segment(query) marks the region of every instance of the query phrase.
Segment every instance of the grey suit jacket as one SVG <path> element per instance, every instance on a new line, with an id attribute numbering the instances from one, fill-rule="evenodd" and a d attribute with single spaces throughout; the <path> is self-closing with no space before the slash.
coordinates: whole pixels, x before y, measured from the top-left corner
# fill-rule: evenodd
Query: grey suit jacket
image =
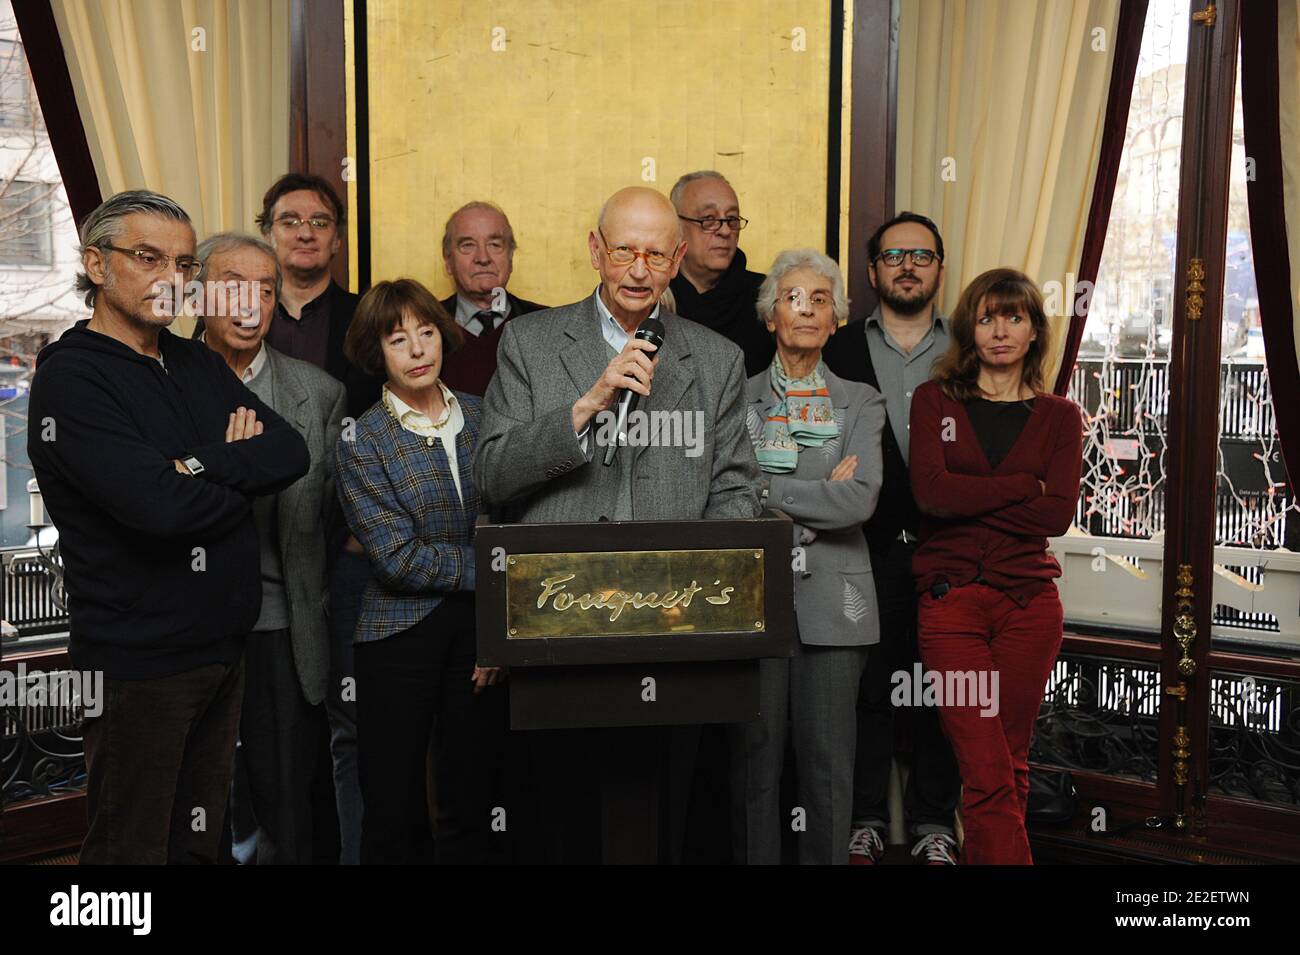
<path id="1" fill-rule="evenodd" d="M 803 547 L 804 566 L 795 570 L 795 603 L 801 643 L 822 646 L 855 646 L 880 642 L 877 602 L 869 552 L 861 526 L 874 513 L 883 478 L 882 433 L 886 423 L 886 403 L 882 395 L 869 385 L 845 380 L 826 370 L 825 379 L 841 434 L 821 448 L 800 448 L 796 470 L 786 474 L 770 474 L 768 506 L 784 511 L 796 522 L 795 545 Z M 747 426 L 753 439 L 757 437 L 773 399 L 767 370 L 749 379 L 747 387 Z M 852 454 L 860 458 L 852 480 L 827 481 L 836 464 Z"/>
<path id="2" fill-rule="evenodd" d="M 326 524 L 335 497 L 334 456 L 346 410 L 346 392 L 343 385 L 326 372 L 309 363 L 281 354 L 264 343 L 273 377 L 271 407 L 304 436 L 312 460 L 307 474 L 278 494 L 276 508 L 278 542 L 290 610 L 292 650 L 299 681 L 306 699 L 314 705 L 326 697 L 329 663 L 329 644 L 326 611 L 328 592 L 326 570 Z"/>
<path id="3" fill-rule="evenodd" d="M 595 383 L 609 362 L 594 294 L 578 303 L 524 315 L 507 323 L 498 351 L 498 368 L 484 398 L 484 415 L 473 471 L 485 507 L 498 519 L 530 523 L 585 522 L 613 516 L 619 492 L 619 468 L 602 465 L 603 450 L 589 439 L 593 458 L 589 461 L 572 429 L 571 407 Z M 706 328 L 660 308 L 666 331 L 649 397 L 642 398 L 638 410 L 702 412 L 702 454 L 689 458 L 684 447 L 627 446 L 618 455 L 632 454 L 633 520 L 747 519 L 757 515 L 757 465 L 745 426 L 743 354 L 737 346 Z"/>

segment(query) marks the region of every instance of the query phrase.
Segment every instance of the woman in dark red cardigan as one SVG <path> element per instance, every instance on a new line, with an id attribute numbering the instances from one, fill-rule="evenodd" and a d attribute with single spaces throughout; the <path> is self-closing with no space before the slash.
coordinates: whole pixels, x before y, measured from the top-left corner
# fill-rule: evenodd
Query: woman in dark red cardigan
<path id="1" fill-rule="evenodd" d="M 963 783 L 963 864 L 1033 864 L 1024 824 L 1028 793 L 1027 754 L 1042 694 L 1062 639 L 1062 607 L 1053 578 L 1060 576 L 1060 565 L 1047 551 L 1047 538 L 1064 534 L 1074 518 L 1081 473 L 1082 422 L 1075 403 L 1044 391 L 1044 366 L 1050 346 L 1041 293 L 1027 276 L 1007 268 L 982 273 L 964 290 L 950 319 L 951 347 L 913 397 L 910 422 L 910 467 L 913 490 L 924 519 L 913 568 L 920 594 L 918 636 L 927 689 L 938 686 L 942 722 L 958 761 Z"/>

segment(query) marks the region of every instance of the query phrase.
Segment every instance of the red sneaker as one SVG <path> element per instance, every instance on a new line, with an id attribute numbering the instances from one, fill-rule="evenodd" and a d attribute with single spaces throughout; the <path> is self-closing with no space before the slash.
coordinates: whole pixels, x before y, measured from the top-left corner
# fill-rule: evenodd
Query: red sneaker
<path id="1" fill-rule="evenodd" d="M 884 854 L 885 848 L 880 830 L 870 826 L 857 828 L 852 831 L 849 849 L 849 863 L 853 865 L 877 865 Z"/>
<path id="2" fill-rule="evenodd" d="M 918 840 L 911 852 L 916 864 L 927 865 L 958 865 L 958 847 L 954 836 L 941 832 L 927 834 Z"/>

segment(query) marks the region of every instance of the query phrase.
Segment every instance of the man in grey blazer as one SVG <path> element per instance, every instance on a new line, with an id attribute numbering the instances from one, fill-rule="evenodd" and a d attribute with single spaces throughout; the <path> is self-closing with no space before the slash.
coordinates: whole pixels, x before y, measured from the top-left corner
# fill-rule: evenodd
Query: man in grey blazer
<path id="1" fill-rule="evenodd" d="M 203 263 L 200 278 L 207 290 L 203 341 L 226 360 L 232 371 L 304 436 L 312 459 L 309 473 L 277 495 L 257 499 L 253 514 L 261 540 L 262 610 L 245 649 L 246 681 L 230 815 L 236 860 L 248 864 L 307 864 L 312 862 L 311 784 L 324 746 L 326 693 L 329 664 L 325 528 L 334 497 L 334 452 L 346 411 L 346 389 L 329 374 L 308 363 L 285 356 L 264 343 L 281 280 L 274 250 L 259 239 L 224 232 L 201 243 L 195 256 Z"/>
<path id="2" fill-rule="evenodd" d="M 521 316 L 506 325 L 499 349 L 497 371 L 485 394 L 482 430 L 475 458 L 475 480 L 486 508 L 495 518 L 527 523 L 750 518 L 758 515 L 756 463 L 745 425 L 743 354 L 737 346 L 702 326 L 679 318 L 658 304 L 660 296 L 678 270 L 685 248 L 675 209 L 662 194 L 642 186 L 620 190 L 606 202 L 587 241 L 592 265 L 601 277 L 595 293 L 578 303 Z M 641 395 L 638 412 L 676 412 L 683 441 L 676 446 L 662 444 L 665 431 L 619 449 L 610 467 L 602 462 L 613 431 L 599 415 L 611 408 L 622 388 Z M 661 350 L 632 336 L 643 320 L 653 316 L 664 323 L 665 333 Z M 552 765 L 585 745 L 572 734 L 559 734 L 559 753 L 544 761 Z M 576 860 L 571 839 L 552 842 L 569 861 Z M 556 799 L 572 806 L 581 796 Z M 551 779 L 551 796 L 562 780 Z"/>
<path id="3" fill-rule="evenodd" d="M 616 193 L 606 204 L 588 241 L 592 264 L 602 277 L 596 293 L 576 303 L 530 314 L 508 324 L 498 352 L 498 370 L 485 395 L 483 429 L 475 460 L 475 474 L 486 508 L 526 523 L 614 520 L 684 520 L 755 517 L 757 468 L 745 429 L 743 355 L 736 346 L 719 335 L 659 307 L 658 299 L 679 266 L 684 247 L 675 210 L 660 193 L 636 186 Z M 638 411 L 682 411 L 700 440 L 699 447 L 635 446 L 621 449 L 610 467 L 602 466 L 606 437 L 597 418 L 625 387 L 641 395 Z M 662 355 L 655 355 L 653 346 L 631 337 L 645 317 L 658 317 L 666 328 Z M 634 255 L 630 263 L 615 261 Z"/>

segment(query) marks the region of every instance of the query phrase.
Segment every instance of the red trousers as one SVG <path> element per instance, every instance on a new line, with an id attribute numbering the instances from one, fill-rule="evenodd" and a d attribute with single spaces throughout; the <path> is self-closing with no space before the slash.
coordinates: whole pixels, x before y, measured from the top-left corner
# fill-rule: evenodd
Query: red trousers
<path id="1" fill-rule="evenodd" d="M 950 589 L 942 598 L 923 593 L 919 604 L 918 641 L 924 670 L 944 678 L 948 686 L 962 685 L 958 673 L 967 675 L 966 688 L 976 682 L 968 676 L 983 674 L 980 685 L 996 689 L 991 707 L 969 692 L 947 694 L 958 699 L 941 698 L 940 718 L 958 763 L 962 780 L 963 864 L 1033 864 L 1024 823 L 1029 785 L 1027 755 L 1045 686 L 1062 641 L 1063 609 L 1054 583 L 1035 594 L 1023 608 L 1000 590 L 979 583 Z"/>

